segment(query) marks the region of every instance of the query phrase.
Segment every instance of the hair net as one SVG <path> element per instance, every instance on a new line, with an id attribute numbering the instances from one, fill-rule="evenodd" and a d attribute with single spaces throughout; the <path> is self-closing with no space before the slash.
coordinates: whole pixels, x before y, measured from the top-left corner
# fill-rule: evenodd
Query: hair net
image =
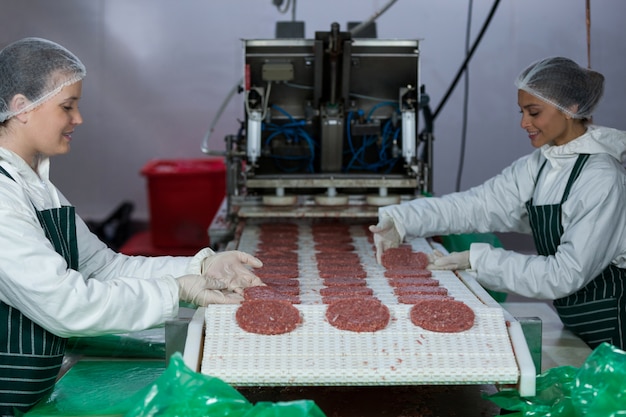
<path id="1" fill-rule="evenodd" d="M 38 38 L 25 38 L 8 45 L 0 51 L 0 124 L 15 115 L 29 111 L 41 104 L 60 92 L 62 88 L 83 79 L 86 74 L 86 69 L 80 60 L 68 50 L 54 42 Z M 9 108 L 11 99 L 17 94 L 23 94 L 30 102 L 27 106 L 14 112 Z"/>
<path id="2" fill-rule="evenodd" d="M 602 74 L 581 67 L 572 60 L 561 57 L 551 57 L 539 61 L 532 64 L 519 75 L 515 83 L 518 89 L 523 90 L 544 101 L 555 106 L 561 111 L 573 118 L 580 119 L 585 119 L 589 118 L 602 96 L 604 88 L 604 78 Z"/>

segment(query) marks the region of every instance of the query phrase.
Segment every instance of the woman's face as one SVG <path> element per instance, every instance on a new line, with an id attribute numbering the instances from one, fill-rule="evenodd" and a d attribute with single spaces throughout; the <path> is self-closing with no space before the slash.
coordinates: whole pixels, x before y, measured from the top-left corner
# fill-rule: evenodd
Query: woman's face
<path id="1" fill-rule="evenodd" d="M 562 145 L 574 139 L 584 133 L 584 127 L 581 123 L 567 116 L 554 106 L 547 103 L 539 99 L 523 90 L 518 90 L 518 104 L 522 113 L 521 124 L 522 129 L 526 130 L 531 141 L 533 147 L 538 148 L 547 144 L 557 145 Z"/>
<path id="2" fill-rule="evenodd" d="M 14 150 L 28 163 L 35 161 L 38 155 L 53 156 L 67 153 L 70 149 L 71 136 L 75 128 L 83 122 L 78 106 L 82 91 L 82 80 L 65 87 L 56 95 L 28 113 L 19 142 L 15 144 L 18 148 Z"/>

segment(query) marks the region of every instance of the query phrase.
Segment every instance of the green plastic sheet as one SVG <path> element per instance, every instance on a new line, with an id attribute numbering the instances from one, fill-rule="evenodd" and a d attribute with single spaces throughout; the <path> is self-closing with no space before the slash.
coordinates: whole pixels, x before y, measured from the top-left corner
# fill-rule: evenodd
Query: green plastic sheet
<path id="1" fill-rule="evenodd" d="M 59 382 L 51 394 L 25 415 L 26 417 L 79 416 L 160 417 L 198 417 L 202 416 L 221 417 L 326 417 L 313 401 L 301 400 L 286 402 L 260 402 L 254 405 L 234 388 L 218 378 L 195 372 L 185 365 L 181 354 L 177 352 L 170 358 L 169 365 L 164 370 L 162 361 L 113 361 L 79 362 Z"/>
<path id="2" fill-rule="evenodd" d="M 550 369 L 537 377 L 536 397 L 521 397 L 517 390 L 505 390 L 485 397 L 504 409 L 517 412 L 508 416 L 515 417 L 619 417 L 626 416 L 626 352 L 608 343 L 603 343 L 595 349 L 580 368 L 567 366 Z"/>
<path id="3" fill-rule="evenodd" d="M 93 337 L 70 338 L 67 343 L 66 352 L 68 354 L 103 357 L 126 358 L 140 358 L 165 359 L 166 355 L 165 336 L 164 326 L 132 333 L 118 334 Z"/>

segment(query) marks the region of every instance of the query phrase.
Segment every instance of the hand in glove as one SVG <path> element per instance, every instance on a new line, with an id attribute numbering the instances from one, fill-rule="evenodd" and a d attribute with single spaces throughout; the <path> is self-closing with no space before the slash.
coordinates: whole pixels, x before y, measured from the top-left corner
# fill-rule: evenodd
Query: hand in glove
<path id="1" fill-rule="evenodd" d="M 210 304 L 237 304 L 243 301 L 243 297 L 238 294 L 226 291 L 220 291 L 225 288 L 223 282 L 216 280 L 208 279 L 200 275 L 185 275 L 176 279 L 179 289 L 179 300 L 204 307 Z"/>
<path id="2" fill-rule="evenodd" d="M 260 267 L 264 264 L 255 257 L 244 252 L 234 250 L 217 253 L 204 259 L 202 263 L 201 272 L 205 278 L 219 281 L 223 283 L 225 289 L 239 293 L 243 293 L 244 288 L 252 286 L 265 285 L 257 276 L 252 273 L 248 266 L 256 268 Z"/>
<path id="3" fill-rule="evenodd" d="M 373 225 L 368 228 L 373 233 L 374 243 L 376 250 L 376 258 L 378 263 L 382 265 L 382 255 L 385 250 L 391 248 L 395 248 L 399 246 L 401 242 L 401 238 L 392 219 L 388 217 L 383 217 L 377 225 Z"/>
<path id="4" fill-rule="evenodd" d="M 448 255 L 444 255 L 436 250 L 429 257 L 430 262 L 427 268 L 430 270 L 462 270 L 471 269 L 469 257 L 470 253 L 469 251 L 453 252 Z"/>

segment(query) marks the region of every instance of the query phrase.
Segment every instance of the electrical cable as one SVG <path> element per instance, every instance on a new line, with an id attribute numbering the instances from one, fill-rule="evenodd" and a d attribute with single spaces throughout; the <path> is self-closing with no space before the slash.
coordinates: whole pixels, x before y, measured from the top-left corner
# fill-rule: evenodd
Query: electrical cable
<path id="1" fill-rule="evenodd" d="M 587 66 L 590 70 L 591 68 L 591 19 L 590 0 L 586 0 L 586 24 L 587 46 Z"/>
<path id="2" fill-rule="evenodd" d="M 288 11 L 291 5 L 291 0 L 287 0 L 287 2 L 284 8 L 281 9 L 282 1 L 283 0 L 278 1 L 274 0 L 274 4 L 277 8 L 278 11 L 282 14 L 286 14 Z"/>
<path id="3" fill-rule="evenodd" d="M 393 140 L 397 140 L 400 130 L 398 126 L 394 131 L 392 119 L 387 120 L 383 128 L 381 137 L 382 141 L 379 148 L 377 162 L 367 162 L 365 159 L 365 153 L 368 148 L 378 143 L 378 137 L 370 135 L 364 136 L 360 147 L 355 148 L 351 129 L 354 112 L 350 111 L 347 116 L 346 129 L 347 142 L 350 149 L 344 152 L 344 154 L 351 154 L 350 160 L 344 169 L 344 173 L 353 170 L 357 170 L 376 171 L 381 168 L 387 167 L 387 173 L 391 170 L 399 158 L 389 157 L 386 151 L 389 146 L 393 144 Z M 373 113 L 379 108 L 385 106 L 390 106 L 394 108 L 395 112 L 399 112 L 398 105 L 395 101 L 379 103 L 372 107 L 365 118 L 365 122 L 371 122 Z M 362 110 L 359 110 L 358 115 L 363 116 Z M 391 142 L 387 141 L 389 137 L 393 137 Z"/>
<path id="4" fill-rule="evenodd" d="M 487 29 L 498 7 L 500 0 L 495 0 L 487 17 L 479 33 L 479 34 L 466 57 L 463 63 L 459 69 L 452 83 L 444 96 L 444 97 L 432 116 L 435 120 L 439 113 L 449 98 L 456 85 L 461 77 L 481 40 Z"/>
<path id="5" fill-rule="evenodd" d="M 289 160 L 293 161 L 300 160 L 308 160 L 306 172 L 314 172 L 313 164 L 315 157 L 315 142 L 303 127 L 307 123 L 303 120 L 297 121 L 294 117 L 281 107 L 273 104 L 271 107 L 284 115 L 289 119 L 290 122 L 282 125 L 263 123 L 263 128 L 273 132 L 265 139 L 265 147 L 269 146 L 273 139 L 282 136 L 286 138 L 288 142 L 298 143 L 302 139 L 307 143 L 310 153 L 309 155 L 298 156 L 278 155 L 273 154 L 269 155 L 274 161 L 278 168 L 285 172 L 293 172 L 299 170 L 298 166 L 289 168 L 281 165 L 279 160 Z"/>
<path id="6" fill-rule="evenodd" d="M 228 104 L 234 95 L 238 92 L 239 88 L 243 83 L 243 77 L 232 87 L 225 99 L 224 99 L 211 123 L 209 128 L 204 137 L 202 142 L 201 151 L 206 154 L 210 154 L 211 152 L 209 145 L 209 140 L 214 130 L 216 125 L 225 109 Z"/>
<path id="7" fill-rule="evenodd" d="M 367 20 L 363 22 L 352 28 L 349 32 L 353 36 L 364 29 L 366 27 L 373 22 L 391 7 L 398 0 L 390 0 L 388 3 L 376 12 Z"/>
<path id="8" fill-rule="evenodd" d="M 464 167 L 465 150 L 466 146 L 467 134 L 468 110 L 469 86 L 469 68 L 468 66 L 464 72 L 464 93 L 462 125 L 461 146 L 457 174 L 455 191 L 460 191 L 461 179 Z M 473 7 L 473 0 L 469 0 L 468 9 L 465 50 L 467 55 L 469 52 L 469 47 L 471 32 L 471 26 Z"/>

